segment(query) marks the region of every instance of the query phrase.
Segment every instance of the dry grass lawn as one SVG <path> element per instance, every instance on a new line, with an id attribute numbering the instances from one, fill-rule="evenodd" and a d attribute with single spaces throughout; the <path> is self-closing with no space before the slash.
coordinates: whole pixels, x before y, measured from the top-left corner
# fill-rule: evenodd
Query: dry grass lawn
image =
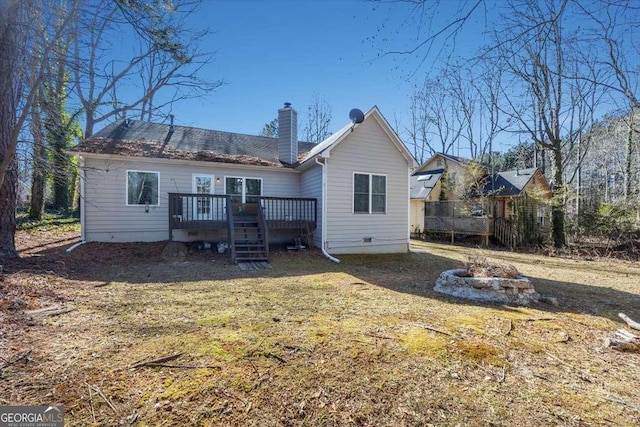
<path id="1" fill-rule="evenodd" d="M 426 425 L 477 426 L 567 426 L 640 426 L 640 355 L 603 348 L 603 338 L 621 326 L 619 311 L 640 321 L 640 267 L 636 264 L 608 261 L 586 261 L 419 242 L 413 245 L 429 252 L 394 255 L 342 256 L 340 265 L 331 263 L 315 251 L 273 254 L 270 270 L 241 271 L 218 255 L 195 253 L 180 261 L 162 261 L 159 244 L 86 244 L 66 254 L 78 229 L 68 228 L 19 234 L 22 260 L 7 262 L 1 288 L 0 363 L 7 365 L 0 372 L 0 404 L 64 404 L 68 426 L 128 425 L 147 426 L 350 426 L 422 426 Z M 433 293 L 433 283 L 442 270 L 459 267 L 471 255 L 512 264 L 532 280 L 540 294 L 557 297 L 560 307 L 542 304 L 529 308 L 471 303 Z M 27 316 L 24 311 L 55 304 L 75 310 L 53 317 Z M 137 363 L 180 353 L 180 357 L 152 366 L 132 367 Z M 27 357 L 10 363 L 31 349 Z"/>

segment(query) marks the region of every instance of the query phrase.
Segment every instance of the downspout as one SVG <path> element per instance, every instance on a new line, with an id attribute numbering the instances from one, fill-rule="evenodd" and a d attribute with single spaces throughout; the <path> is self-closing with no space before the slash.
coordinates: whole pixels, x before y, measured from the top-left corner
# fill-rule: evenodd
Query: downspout
<path id="1" fill-rule="evenodd" d="M 315 162 L 322 167 L 322 227 L 321 246 L 321 250 L 325 257 L 326 257 L 333 262 L 340 263 L 340 260 L 332 256 L 326 251 L 325 246 L 325 242 L 324 237 L 326 234 L 326 196 L 326 171 L 325 164 L 319 161 L 318 157 L 316 157 Z"/>
<path id="2" fill-rule="evenodd" d="M 85 221 L 86 222 L 85 197 L 85 161 L 83 157 L 79 155 L 80 159 L 80 200 L 79 207 L 80 211 L 81 233 L 81 243 L 86 241 Z"/>
<path id="3" fill-rule="evenodd" d="M 407 185 L 408 207 L 407 223 L 409 226 L 407 232 L 407 250 L 410 251 L 411 239 L 411 216 L 412 212 L 411 193 L 411 177 L 416 168 L 412 167 L 409 167 L 407 179 Z M 424 217 L 424 212 L 423 215 Z"/>

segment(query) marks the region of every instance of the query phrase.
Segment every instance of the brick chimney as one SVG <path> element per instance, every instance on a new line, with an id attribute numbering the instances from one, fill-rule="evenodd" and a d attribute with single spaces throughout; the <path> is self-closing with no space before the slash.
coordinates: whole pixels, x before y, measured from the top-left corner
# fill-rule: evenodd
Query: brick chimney
<path id="1" fill-rule="evenodd" d="M 289 164 L 293 164 L 297 162 L 298 152 L 297 127 L 297 111 L 291 107 L 291 103 L 286 102 L 283 108 L 278 110 L 278 146 L 279 160 L 284 163 Z"/>

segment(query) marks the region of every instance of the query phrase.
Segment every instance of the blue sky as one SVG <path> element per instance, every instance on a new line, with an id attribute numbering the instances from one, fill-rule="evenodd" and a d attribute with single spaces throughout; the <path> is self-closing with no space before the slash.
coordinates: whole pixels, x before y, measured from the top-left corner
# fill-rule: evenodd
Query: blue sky
<path id="1" fill-rule="evenodd" d="M 348 112 L 355 107 L 365 111 L 376 104 L 392 125 L 406 126 L 409 102 L 415 79 L 407 77 L 418 68 L 419 57 L 379 55 L 386 50 L 414 45 L 419 32 L 408 18 L 409 10 L 396 4 L 383 4 L 350 0 L 204 0 L 203 8 L 194 22 L 195 27 L 209 26 L 214 32 L 201 42 L 204 49 L 216 52 L 215 60 L 203 70 L 203 77 L 226 80 L 226 84 L 205 98 L 187 101 L 175 106 L 173 111 L 178 124 L 243 133 L 256 134 L 277 115 L 284 102 L 290 102 L 299 111 L 300 130 L 306 118 L 306 109 L 315 93 L 324 98 L 332 109 L 332 130 L 337 130 L 348 122 Z M 459 2 L 450 1 L 454 9 Z"/>

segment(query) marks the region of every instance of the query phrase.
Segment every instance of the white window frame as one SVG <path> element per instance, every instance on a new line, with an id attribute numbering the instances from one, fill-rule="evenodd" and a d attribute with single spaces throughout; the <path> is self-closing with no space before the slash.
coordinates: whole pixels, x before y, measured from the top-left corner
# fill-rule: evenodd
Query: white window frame
<path id="1" fill-rule="evenodd" d="M 540 204 L 537 207 L 537 221 L 538 225 L 542 226 L 546 226 L 546 223 L 547 211 L 544 205 Z"/>
<path id="2" fill-rule="evenodd" d="M 194 216 L 199 220 L 210 220 L 213 216 L 213 207 L 210 199 L 194 197 L 193 200 L 193 208 Z M 215 176 L 210 174 L 194 173 L 192 175 L 192 193 L 197 194 L 207 194 L 205 193 L 197 193 L 196 178 L 202 177 L 211 179 L 211 183 L 209 195 L 215 194 Z"/>
<path id="3" fill-rule="evenodd" d="M 196 194 L 197 193 L 196 182 L 196 177 L 203 177 L 210 178 L 212 183 L 211 188 L 211 192 L 208 194 L 215 194 L 215 175 L 208 174 L 194 173 L 192 175 L 192 193 Z"/>
<path id="4" fill-rule="evenodd" d="M 386 215 L 388 210 L 388 178 L 387 174 L 366 172 L 362 172 L 354 171 L 352 177 L 352 214 L 357 215 Z M 368 201 L 368 212 L 355 212 L 355 175 L 365 175 L 369 176 Z M 384 195 L 385 197 L 384 212 L 372 212 L 372 200 L 373 176 L 379 176 L 385 178 L 385 191 Z"/>
<path id="5" fill-rule="evenodd" d="M 129 204 L 129 172 L 140 173 L 145 173 L 156 174 L 157 176 L 158 187 L 157 192 L 158 197 L 157 204 L 153 204 L 149 203 L 149 206 L 157 207 L 160 206 L 160 198 L 161 200 L 160 194 L 161 194 L 160 190 L 161 186 L 160 181 L 160 171 L 135 170 L 126 170 L 125 183 L 125 202 L 126 206 L 144 206 L 147 204 Z"/>
<path id="6" fill-rule="evenodd" d="M 246 204 L 246 187 L 245 183 L 247 179 L 258 180 L 260 183 L 260 195 L 257 197 L 263 196 L 263 178 L 256 177 L 234 176 L 224 176 L 224 195 L 228 195 L 226 186 L 226 182 L 227 178 L 236 179 L 243 179 L 242 190 L 242 198 L 241 203 Z"/>

